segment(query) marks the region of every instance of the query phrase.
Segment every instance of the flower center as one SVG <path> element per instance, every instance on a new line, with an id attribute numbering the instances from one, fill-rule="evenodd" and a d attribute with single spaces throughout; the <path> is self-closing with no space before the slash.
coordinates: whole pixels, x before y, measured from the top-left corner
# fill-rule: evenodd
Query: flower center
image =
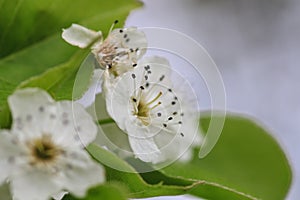
<path id="1" fill-rule="evenodd" d="M 46 163 L 53 162 L 62 151 L 59 147 L 55 145 L 49 136 L 45 135 L 40 138 L 36 139 L 30 143 L 29 142 L 29 147 L 31 151 L 31 154 L 33 158 L 32 164 L 36 164 L 41 162 Z"/>
<path id="2" fill-rule="evenodd" d="M 137 104 L 136 108 L 134 112 L 134 116 L 135 114 L 141 121 L 146 126 L 150 124 L 150 111 L 152 110 L 161 104 L 161 102 L 157 100 L 162 96 L 162 92 L 159 92 L 153 99 L 148 102 L 144 99 L 142 98 L 141 97 L 139 102 L 137 102 L 136 98 L 132 98 L 133 103 Z"/>

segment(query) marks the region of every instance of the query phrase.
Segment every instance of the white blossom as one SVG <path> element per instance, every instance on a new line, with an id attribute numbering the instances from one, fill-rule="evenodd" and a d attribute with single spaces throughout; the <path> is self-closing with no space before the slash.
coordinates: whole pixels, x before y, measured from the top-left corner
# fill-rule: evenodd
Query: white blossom
<path id="1" fill-rule="evenodd" d="M 118 78 L 113 88 L 107 92 L 105 96 L 108 112 L 120 128 L 128 134 L 128 139 L 135 156 L 143 161 L 148 162 L 157 163 L 178 158 L 184 154 L 198 136 L 198 106 L 196 98 L 187 81 L 182 78 L 177 74 L 176 78 L 180 85 L 177 89 L 172 82 L 171 77 L 171 69 L 167 60 L 157 56 L 144 59 L 131 71 L 129 71 Z"/>
<path id="2" fill-rule="evenodd" d="M 100 80 L 102 83 L 102 90 L 105 95 L 109 90 L 112 90 L 119 76 L 126 72 L 132 70 L 136 66 L 139 59 L 145 54 L 147 46 L 147 40 L 145 34 L 139 30 L 135 27 L 122 28 L 113 29 L 113 25 L 107 37 L 103 42 L 102 35 L 100 31 L 97 32 L 86 28 L 80 25 L 76 24 L 72 24 L 72 26 L 66 29 L 63 29 L 62 37 L 64 40 L 72 45 L 82 48 L 86 47 L 91 46 L 91 51 L 94 55 L 97 62 L 97 66 L 104 70 L 104 72 L 100 79 L 96 76 L 96 83 L 91 84 L 90 88 L 97 84 Z"/>
<path id="3" fill-rule="evenodd" d="M 119 28 L 112 30 L 104 41 L 102 41 L 102 35 L 100 31 L 97 32 L 86 28 L 80 25 L 76 24 L 72 24 L 72 26 L 66 29 L 63 29 L 62 38 L 67 42 L 73 45 L 78 47 L 83 48 L 87 47 L 92 44 L 91 50 L 99 64 L 100 68 L 107 69 L 108 75 L 114 77 L 118 76 L 127 71 L 132 69 L 132 66 L 136 64 L 138 60 L 143 56 L 146 50 L 147 44 L 146 35 L 141 31 L 140 31 L 135 27 L 124 28 L 122 29 Z"/>
<path id="4" fill-rule="evenodd" d="M 66 101 L 55 102 L 45 91 L 35 88 L 26 88 L 28 89 L 19 90 L 9 97 L 8 101 L 12 114 L 13 121 L 11 130 L 0 130 L 0 185 L 7 180 L 9 182 L 12 195 L 14 200 L 48 200 L 52 196 L 56 196 L 62 192 L 67 191 L 79 197 L 83 197 L 88 189 L 92 186 L 102 183 L 105 179 L 103 167 L 96 163 L 83 148 L 96 138 L 97 128 L 89 114 L 78 104 Z"/>

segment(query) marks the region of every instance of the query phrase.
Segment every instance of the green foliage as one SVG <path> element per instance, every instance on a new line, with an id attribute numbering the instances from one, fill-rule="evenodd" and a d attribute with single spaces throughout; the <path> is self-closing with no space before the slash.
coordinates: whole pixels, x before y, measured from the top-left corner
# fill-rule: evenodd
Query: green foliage
<path id="1" fill-rule="evenodd" d="M 90 189 L 87 194 L 86 197 L 82 198 L 78 198 L 71 195 L 67 195 L 62 199 L 65 200 L 97 200 L 102 199 L 107 200 L 111 199 L 112 200 L 126 200 L 127 198 L 127 192 L 125 188 L 119 184 L 115 183 L 108 183 L 110 184 L 106 184 L 100 185 Z"/>
<path id="2" fill-rule="evenodd" d="M 119 158 L 115 155 L 94 145 L 89 146 L 88 150 L 94 158 L 106 166 L 106 169 L 108 181 L 117 181 L 125 184 L 130 192 L 129 197 L 141 198 L 162 195 L 175 195 L 188 193 L 200 197 L 213 200 L 244 200 L 265 199 L 282 200 L 286 195 L 290 186 L 292 173 L 286 157 L 277 142 L 270 136 L 268 132 L 255 123 L 248 119 L 236 116 L 227 116 L 224 128 L 219 141 L 211 153 L 202 160 L 197 157 L 199 149 L 195 149 L 194 157 L 190 162 L 186 163 L 178 161 L 169 166 L 160 170 L 139 174 L 127 163 Z M 201 121 L 202 127 L 206 129 L 211 118 L 205 117 Z M 111 168 L 110 166 L 118 166 L 127 173 Z M 145 163 L 143 167 L 149 167 Z"/>
<path id="3" fill-rule="evenodd" d="M 75 78 L 80 65 L 87 54 L 63 41 L 60 35 L 63 28 L 69 27 L 73 23 L 78 23 L 93 29 L 102 31 L 106 35 L 112 23 L 117 19 L 121 22 L 117 26 L 122 26 L 126 17 L 131 9 L 138 7 L 141 4 L 134 0 L 127 1 L 119 0 L 112 1 L 98 0 L 91 0 L 87 1 L 81 0 L 74 1 L 68 0 L 63 1 L 55 0 L 47 0 L 43 1 L 33 0 L 28 1 L 16 0 L 2 0 L 0 3 L 0 11 L 1 15 L 0 22 L 0 87 L 1 94 L 0 99 L 0 127 L 8 127 L 10 123 L 10 119 L 6 99 L 21 83 L 21 87 L 28 86 L 37 86 L 47 89 L 57 99 L 71 99 L 72 95 L 72 90 Z M 91 70 L 85 74 L 91 75 Z M 86 81 L 81 84 L 87 84 Z M 86 85 L 81 87 L 85 89 Z"/>
<path id="4" fill-rule="evenodd" d="M 219 184 L 232 189 L 238 192 L 253 196 L 259 199 L 270 200 L 283 200 L 286 196 L 291 183 L 292 172 L 287 159 L 277 142 L 272 138 L 268 132 L 257 124 L 246 118 L 235 116 L 226 116 L 225 125 L 220 138 L 218 142 L 209 155 L 201 160 L 197 156 L 197 150 L 193 159 L 190 163 L 175 163 L 161 170 L 161 172 L 173 176 L 207 181 Z M 200 187 L 190 192 L 192 194 L 209 199 L 218 199 L 227 200 L 240 199 L 230 196 L 227 197 L 213 190 L 207 188 L 203 192 Z M 210 118 L 206 117 L 201 120 L 202 126 L 205 130 L 208 126 Z"/>

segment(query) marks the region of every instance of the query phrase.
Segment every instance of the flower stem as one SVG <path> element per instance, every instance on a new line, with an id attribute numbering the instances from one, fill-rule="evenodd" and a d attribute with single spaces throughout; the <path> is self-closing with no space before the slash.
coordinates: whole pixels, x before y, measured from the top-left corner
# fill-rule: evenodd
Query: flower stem
<path id="1" fill-rule="evenodd" d="M 101 125 L 112 123 L 116 122 L 112 119 L 110 118 L 106 118 L 108 119 L 104 119 L 98 120 L 98 124 Z"/>

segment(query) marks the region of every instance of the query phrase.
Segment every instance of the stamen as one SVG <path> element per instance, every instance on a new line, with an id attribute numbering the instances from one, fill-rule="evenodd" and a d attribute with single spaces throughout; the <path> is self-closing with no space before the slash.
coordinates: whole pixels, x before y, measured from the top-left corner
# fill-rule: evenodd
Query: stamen
<path id="1" fill-rule="evenodd" d="M 138 65 L 135 63 L 131 66 L 136 67 Z"/>
<path id="2" fill-rule="evenodd" d="M 159 92 L 157 96 L 152 99 L 151 101 L 146 104 L 146 106 L 150 105 L 160 98 L 162 96 L 162 92 Z M 161 103 L 161 102 L 160 101 L 160 103 Z"/>
<path id="3" fill-rule="evenodd" d="M 172 120 L 173 118 L 174 117 L 169 117 L 168 120 Z"/>
<path id="4" fill-rule="evenodd" d="M 115 20 L 113 24 L 111 26 L 109 30 L 109 32 L 110 34 L 116 24 L 120 21 L 116 20 Z M 121 30 L 120 31 L 121 33 Z"/>
<path id="5" fill-rule="evenodd" d="M 183 137 L 184 137 L 184 134 L 182 133 L 179 134 Z"/>
<path id="6" fill-rule="evenodd" d="M 107 68 L 110 69 L 112 68 L 112 65 L 111 64 L 107 64 Z"/>
<path id="7" fill-rule="evenodd" d="M 172 101 L 171 104 L 174 105 L 177 103 L 174 101 Z"/>
<path id="8" fill-rule="evenodd" d="M 162 103 L 160 102 L 157 103 L 157 104 L 150 108 L 150 110 L 153 110 L 154 109 Z"/>

